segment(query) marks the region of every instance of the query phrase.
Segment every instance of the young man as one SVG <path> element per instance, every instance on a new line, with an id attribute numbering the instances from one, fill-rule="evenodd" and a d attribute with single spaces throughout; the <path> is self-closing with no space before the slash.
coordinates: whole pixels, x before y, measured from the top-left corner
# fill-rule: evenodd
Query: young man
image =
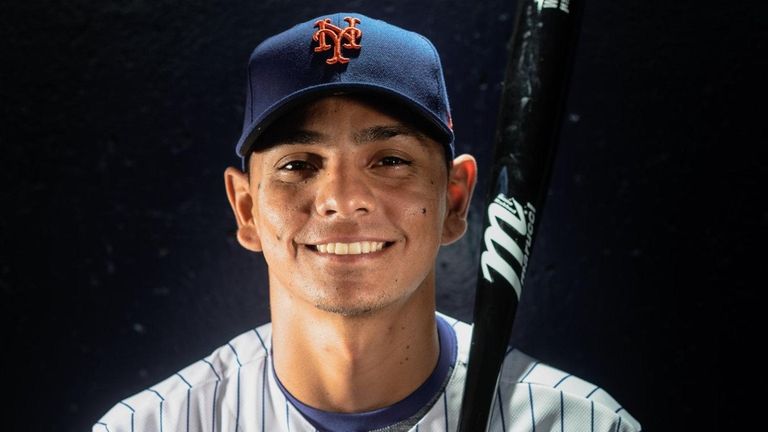
<path id="1" fill-rule="evenodd" d="M 466 228 L 466 216 L 476 178 L 476 162 L 468 154 L 454 158 L 453 135 L 442 70 L 435 47 L 422 36 L 362 15 L 350 13 L 323 16 L 298 25 L 261 43 L 250 58 L 244 131 L 236 149 L 243 160 L 243 170 L 228 168 L 225 173 L 226 190 L 238 225 L 237 239 L 244 248 L 263 253 L 268 265 L 272 322 L 240 335 L 205 358 L 156 385 L 118 404 L 93 426 L 94 431 L 449 431 L 457 429 L 471 327 L 435 312 L 435 262 L 439 247 L 461 238 Z M 500 377 L 500 387 L 491 416 L 491 430 L 565 430 L 637 431 L 640 425 L 604 391 L 579 379 L 542 364 L 516 350 L 510 350 Z"/>

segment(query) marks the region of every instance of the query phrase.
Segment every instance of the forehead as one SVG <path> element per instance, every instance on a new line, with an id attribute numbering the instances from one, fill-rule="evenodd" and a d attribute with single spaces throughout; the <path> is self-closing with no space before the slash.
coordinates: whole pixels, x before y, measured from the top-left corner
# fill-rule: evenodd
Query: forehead
<path id="1" fill-rule="evenodd" d="M 431 141 L 431 145 L 443 150 L 446 146 L 437 141 L 434 132 L 434 127 L 428 124 L 409 107 L 401 102 L 368 94 L 345 94 L 328 96 L 307 100 L 289 110 L 268 126 L 258 139 L 254 147 L 257 151 L 266 149 L 285 140 L 286 136 L 315 127 L 348 126 L 352 129 L 376 126 L 396 126 L 407 135 L 411 135 L 426 143 Z M 352 124 L 346 126 L 344 122 Z"/>
<path id="2" fill-rule="evenodd" d="M 296 107 L 281 118 L 278 122 L 289 123 L 283 127 L 294 127 L 321 122 L 325 120 L 340 121 L 346 118 L 351 118 L 357 121 L 361 120 L 382 123 L 394 123 L 410 124 L 411 122 L 408 115 L 398 114 L 395 106 L 373 100 L 369 97 L 359 96 L 337 95 L 324 97 L 309 101 Z"/>

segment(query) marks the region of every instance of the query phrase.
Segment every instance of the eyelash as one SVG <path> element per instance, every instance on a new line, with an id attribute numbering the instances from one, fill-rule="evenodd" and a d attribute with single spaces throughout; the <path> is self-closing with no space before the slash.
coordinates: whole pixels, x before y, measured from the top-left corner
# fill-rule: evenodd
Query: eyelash
<path id="1" fill-rule="evenodd" d="M 310 162 L 303 160 L 293 160 L 286 163 L 279 167 L 280 170 L 291 171 L 299 171 L 312 170 L 316 170 L 317 168 L 313 166 Z M 291 167 L 295 165 L 298 165 L 298 167 Z"/>
<path id="2" fill-rule="evenodd" d="M 280 170 L 291 171 L 317 170 L 317 168 L 308 161 L 302 160 L 292 160 L 279 167 Z M 408 166 L 412 164 L 412 161 L 395 156 L 387 156 L 380 159 L 375 165 L 380 166 L 388 167 L 404 165 Z"/>
<path id="3" fill-rule="evenodd" d="M 407 160 L 400 157 L 394 156 L 387 156 L 380 159 L 377 163 L 377 165 L 384 166 L 392 166 L 405 165 L 407 166 L 412 164 L 412 161 Z M 394 163 L 388 163 L 384 161 L 396 162 Z"/>

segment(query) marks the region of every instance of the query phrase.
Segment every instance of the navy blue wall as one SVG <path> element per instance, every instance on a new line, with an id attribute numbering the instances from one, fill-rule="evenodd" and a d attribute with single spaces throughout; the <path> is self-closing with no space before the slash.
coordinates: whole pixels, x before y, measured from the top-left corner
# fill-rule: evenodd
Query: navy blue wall
<path id="1" fill-rule="evenodd" d="M 4 379 L 14 425 L 22 431 L 83 431 L 118 400 L 160 380 L 211 351 L 238 333 L 269 320 L 263 262 L 238 246 L 221 176 L 225 166 L 239 163 L 234 154 L 244 102 L 244 68 L 251 49 L 265 37 L 299 21 L 341 9 L 375 16 L 428 35 L 442 53 L 460 151 L 473 152 L 486 170 L 514 2 L 296 1 L 113 1 L 23 2 L 0 6 L 0 93 L 2 120 L 0 135 L 0 287 L 2 291 Z M 711 376 L 721 357 L 735 353 L 725 342 L 739 333 L 731 325 L 737 303 L 753 298 L 738 270 L 753 237 L 749 222 L 764 230 L 767 219 L 764 205 L 755 212 L 747 200 L 765 194 L 756 177 L 762 165 L 738 146 L 765 138 L 763 123 L 748 125 L 739 109 L 753 97 L 744 85 L 754 64 L 765 64 L 764 16 L 755 11 L 707 7 L 702 2 L 592 1 L 587 4 L 553 178 L 514 335 L 515 343 L 536 357 L 600 384 L 614 395 L 650 430 L 714 430 L 723 393 L 712 390 Z M 470 321 L 479 245 L 480 204 L 488 177 L 482 172 L 467 238 L 440 254 L 438 304 L 442 311 Z"/>

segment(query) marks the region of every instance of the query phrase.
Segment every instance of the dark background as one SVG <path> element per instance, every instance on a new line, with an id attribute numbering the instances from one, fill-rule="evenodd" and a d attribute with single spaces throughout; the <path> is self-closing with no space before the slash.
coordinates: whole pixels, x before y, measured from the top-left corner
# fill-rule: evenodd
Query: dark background
<path id="1" fill-rule="evenodd" d="M 366 13 L 427 35 L 442 53 L 459 149 L 477 155 L 481 168 L 480 186 L 470 214 L 471 228 L 464 240 L 443 250 L 439 264 L 439 309 L 471 321 L 479 242 L 480 204 L 485 189 L 507 39 L 515 11 L 515 2 L 295 1 L 55 1 L 5 2 L 0 9 L 0 284 L 4 325 L 2 348 L 6 427 L 21 431 L 84 431 L 117 401 L 163 379 L 242 332 L 269 319 L 263 262 L 237 245 L 221 178 L 224 167 L 239 163 L 233 152 L 241 124 L 247 58 L 257 42 L 300 21 L 338 10 Z M 758 83 L 765 81 L 765 8 L 757 9 L 759 2 L 591 1 L 586 6 L 554 172 L 513 339 L 517 346 L 543 360 L 603 386 L 650 430 L 734 430 L 734 423 L 749 417 L 739 386 L 752 378 L 755 359 L 745 350 L 746 331 L 757 322 L 757 301 L 745 270 L 759 267 L 763 254 L 751 252 L 768 221 L 759 149 L 765 145 L 765 110 Z"/>

